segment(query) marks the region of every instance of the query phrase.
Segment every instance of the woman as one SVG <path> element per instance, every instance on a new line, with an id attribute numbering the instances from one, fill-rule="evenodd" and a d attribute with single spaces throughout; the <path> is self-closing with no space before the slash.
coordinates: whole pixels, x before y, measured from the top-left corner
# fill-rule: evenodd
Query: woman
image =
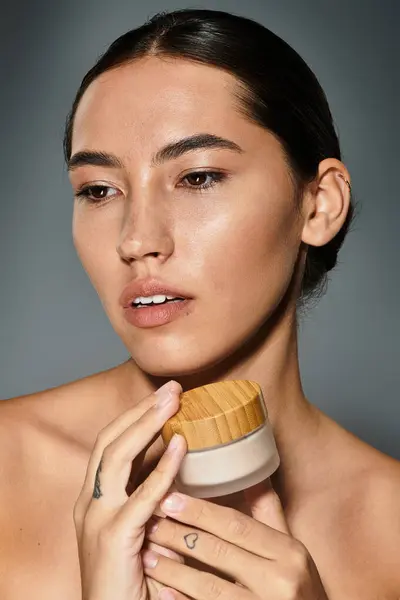
<path id="1" fill-rule="evenodd" d="M 272 32 L 253 21 L 217 11 L 187 10 L 156 15 L 149 22 L 117 39 L 84 78 L 66 124 L 65 153 L 74 194 L 73 238 L 79 256 L 113 326 L 132 356 L 127 362 L 105 372 L 44 392 L 1 404 L 2 501 L 1 514 L 3 575 L 0 592 L 3 599 L 114 600 L 181 599 L 284 600 L 394 600 L 400 596 L 399 556 L 400 528 L 400 463 L 359 440 L 310 403 L 302 390 L 297 347 L 297 315 L 310 299 L 321 294 L 353 217 L 350 176 L 343 163 L 327 100 L 314 75 L 297 53 Z M 252 379 L 262 387 L 282 464 L 269 480 L 244 492 L 206 501 L 182 496 L 180 509 L 164 503 L 186 450 L 184 438 L 176 438 L 176 447 L 165 453 L 159 433 L 164 422 L 178 410 L 180 391 L 224 379 Z M 167 308 L 144 307 L 152 299 Z"/>

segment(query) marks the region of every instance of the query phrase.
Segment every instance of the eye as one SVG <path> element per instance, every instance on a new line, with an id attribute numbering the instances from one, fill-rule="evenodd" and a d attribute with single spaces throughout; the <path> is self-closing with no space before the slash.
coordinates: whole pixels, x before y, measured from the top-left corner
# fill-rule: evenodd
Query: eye
<path id="1" fill-rule="evenodd" d="M 183 186 L 194 190 L 210 188 L 217 183 L 222 181 L 227 178 L 227 174 L 221 172 L 213 171 L 194 171 L 184 176 L 181 180 L 182 181 L 186 180 L 189 184 Z"/>
<path id="2" fill-rule="evenodd" d="M 110 190 L 114 190 L 114 192 L 118 193 L 118 190 L 109 186 L 99 185 L 89 185 L 83 187 L 75 193 L 75 197 L 79 200 L 85 200 L 93 204 L 98 204 L 117 194 L 109 193 Z"/>

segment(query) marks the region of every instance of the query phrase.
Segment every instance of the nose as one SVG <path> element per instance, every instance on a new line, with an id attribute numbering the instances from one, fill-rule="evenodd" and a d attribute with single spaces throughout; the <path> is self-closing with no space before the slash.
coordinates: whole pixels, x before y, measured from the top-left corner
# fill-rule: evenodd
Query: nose
<path id="1" fill-rule="evenodd" d="M 137 203 L 135 208 L 131 207 L 124 221 L 117 246 L 117 251 L 121 258 L 127 262 L 138 261 L 143 259 L 148 256 L 156 257 L 164 261 L 171 255 L 174 249 L 174 244 L 169 225 L 168 226 L 169 219 L 161 209 L 161 205 L 152 207 L 148 202 Z"/>

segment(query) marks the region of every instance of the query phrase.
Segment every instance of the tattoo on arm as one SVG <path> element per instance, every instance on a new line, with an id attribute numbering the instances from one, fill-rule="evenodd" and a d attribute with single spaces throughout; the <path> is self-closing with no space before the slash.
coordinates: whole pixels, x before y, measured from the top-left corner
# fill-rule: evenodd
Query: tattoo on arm
<path id="1" fill-rule="evenodd" d="M 189 549 L 194 549 L 199 536 L 198 535 L 197 533 L 191 533 L 186 535 L 185 534 L 184 538 L 186 545 Z"/>
<path id="2" fill-rule="evenodd" d="M 93 498 L 99 499 L 97 498 L 99 498 L 103 495 L 101 491 L 100 484 L 100 475 L 99 475 L 102 469 L 102 460 L 100 460 L 99 466 L 98 466 L 95 477 L 95 481 L 93 493 Z"/>

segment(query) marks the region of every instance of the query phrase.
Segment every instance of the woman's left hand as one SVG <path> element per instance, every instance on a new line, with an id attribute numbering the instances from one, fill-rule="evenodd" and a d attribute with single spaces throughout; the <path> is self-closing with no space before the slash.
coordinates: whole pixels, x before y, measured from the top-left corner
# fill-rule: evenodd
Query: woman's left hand
<path id="1" fill-rule="evenodd" d="M 152 552 L 143 551 L 144 569 L 146 574 L 167 587 L 160 593 L 159 600 L 186 600 L 190 598 L 200 600 L 328 600 L 314 561 L 304 545 L 291 535 L 279 497 L 268 480 L 243 492 L 251 509 L 252 517 L 234 509 L 218 505 L 206 500 L 198 499 L 179 493 L 167 497 L 178 497 L 182 505 L 174 510 L 164 500 L 161 506 L 163 512 L 174 520 L 161 518 L 153 520 L 157 527 L 154 531 L 147 530 L 146 536 L 150 541 L 171 549 L 182 555 L 192 557 L 230 577 L 233 581 L 228 581 L 212 573 L 201 571 Z M 172 594 L 168 597 L 167 590 Z"/>

